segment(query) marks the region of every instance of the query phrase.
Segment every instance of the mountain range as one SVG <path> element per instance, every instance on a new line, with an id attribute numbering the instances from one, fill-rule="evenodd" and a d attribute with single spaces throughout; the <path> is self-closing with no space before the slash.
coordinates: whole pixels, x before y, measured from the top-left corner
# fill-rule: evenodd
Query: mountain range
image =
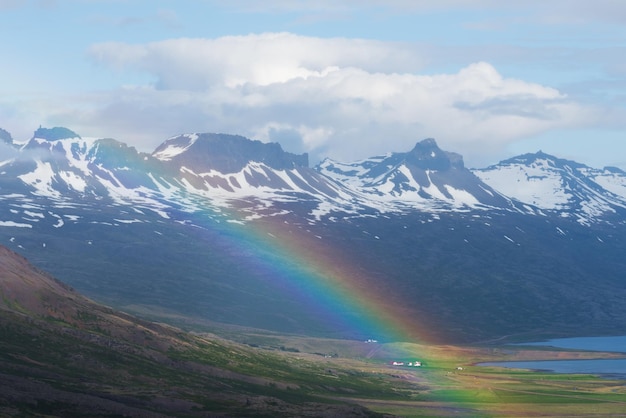
<path id="1" fill-rule="evenodd" d="M 161 318 L 192 318 L 296 333 L 363 338 L 371 330 L 350 326 L 365 314 L 340 301 L 326 307 L 339 317 L 355 319 L 338 322 L 325 317 L 323 302 L 306 304 L 285 290 L 292 288 L 304 295 L 311 290 L 297 281 L 309 269 L 349 279 L 352 287 L 376 295 L 381 312 L 401 304 L 405 315 L 425 321 L 413 337 L 444 341 L 476 342 L 502 338 L 522 339 L 557 336 L 623 334 L 626 314 L 622 301 L 626 295 L 623 281 L 626 219 L 626 173 L 616 168 L 597 169 L 540 152 L 518 156 L 483 169 L 466 169 L 461 155 L 441 150 L 434 139 L 419 140 L 413 149 L 346 163 L 327 159 L 310 168 L 307 155 L 288 154 L 279 146 L 228 134 L 193 133 L 171 137 L 148 155 L 113 139 L 83 138 L 66 128 L 39 128 L 30 140 L 17 145 L 7 132 L 2 138 L 14 148 L 14 157 L 0 163 L 0 221 L 4 234 L 1 242 L 92 298 L 126 310 Z"/>

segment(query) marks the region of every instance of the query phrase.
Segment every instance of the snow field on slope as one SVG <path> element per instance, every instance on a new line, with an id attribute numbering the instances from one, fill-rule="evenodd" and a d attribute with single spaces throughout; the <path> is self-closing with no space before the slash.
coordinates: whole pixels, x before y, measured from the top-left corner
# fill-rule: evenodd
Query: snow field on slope
<path id="1" fill-rule="evenodd" d="M 490 170 L 477 170 L 473 171 L 482 181 L 494 189 L 507 196 L 543 209 L 566 209 L 572 196 L 563 189 L 560 175 L 552 170 L 546 164 L 534 164 L 530 167 L 523 167 L 515 165 L 503 166 Z"/>

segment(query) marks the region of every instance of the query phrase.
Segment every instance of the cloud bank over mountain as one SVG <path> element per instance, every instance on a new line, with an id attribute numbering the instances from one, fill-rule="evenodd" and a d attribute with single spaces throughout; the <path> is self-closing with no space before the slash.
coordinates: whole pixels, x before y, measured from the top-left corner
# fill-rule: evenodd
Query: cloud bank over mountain
<path id="1" fill-rule="evenodd" d="M 516 139 L 552 129 L 578 125 L 593 121 L 594 110 L 581 105 L 552 87 L 505 77 L 488 62 L 475 62 L 451 73 L 421 74 L 426 59 L 413 44 L 375 41 L 360 39 L 307 37 L 286 33 L 266 33 L 210 39 L 183 38 L 143 44 L 110 42 L 93 45 L 89 52 L 95 61 L 116 71 L 135 71 L 151 75 L 153 82 L 143 85 L 126 87 L 102 99 L 101 107 L 77 114 L 76 118 L 102 124 L 114 121 L 127 132 L 137 125 L 155 142 L 154 133 L 168 129 L 181 132 L 209 127 L 214 131 L 235 132 L 262 140 L 282 142 L 294 152 L 309 152 L 314 160 L 321 155 L 345 159 L 364 157 L 393 148 L 406 148 L 418 138 L 432 136 L 439 138 L 441 143 L 459 150 L 471 160 L 480 145 L 480 154 L 485 156 L 485 145 L 495 153 Z M 142 122 L 142 113 L 168 126 L 152 125 Z"/>
<path id="2" fill-rule="evenodd" d="M 313 163 L 322 155 L 346 161 L 368 156 L 391 149 L 405 149 L 421 138 L 435 137 L 443 146 L 464 153 L 468 166 L 484 166 L 523 152 L 546 151 L 597 166 L 614 165 L 626 168 L 623 134 L 626 124 L 626 67 L 623 62 L 626 7 L 614 1 L 565 0 L 514 2 L 483 0 L 320 2 L 270 0 L 261 4 L 247 0 L 97 2 L 80 0 L 54 1 L 0 1 L 0 31 L 13 42 L 0 45 L 0 53 L 10 65 L 5 66 L 0 89 L 0 127 L 8 130 L 18 142 L 29 139 L 37 125 L 69 127 L 90 136 L 112 136 L 150 153 L 165 138 L 185 132 L 219 132 L 239 134 L 265 141 L 278 141 L 291 152 L 309 152 Z M 27 26 L 29 36 L 18 36 Z"/>

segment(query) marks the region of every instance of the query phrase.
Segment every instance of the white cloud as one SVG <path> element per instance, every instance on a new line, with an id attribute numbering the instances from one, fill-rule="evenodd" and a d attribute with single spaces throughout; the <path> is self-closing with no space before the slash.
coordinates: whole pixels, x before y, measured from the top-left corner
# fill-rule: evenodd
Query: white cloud
<path id="1" fill-rule="evenodd" d="M 436 137 L 443 147 L 462 153 L 469 159 L 494 155 L 515 140 L 553 129 L 590 125 L 598 117 L 594 110 L 584 107 L 553 88 L 503 76 L 488 62 L 476 62 L 449 74 L 420 74 L 423 61 L 415 45 L 342 38 L 328 39 L 306 37 L 285 33 L 267 34 L 205 39 L 177 39 L 138 45 L 107 43 L 94 45 L 90 52 L 99 63 L 121 70 L 143 71 L 157 78 L 155 85 L 123 89 L 100 99 L 104 105 L 87 111 L 74 109 L 65 114 L 69 119 L 109 127 L 108 135 L 125 134 L 154 147 L 164 138 L 160 135 L 192 131 L 216 131 L 242 134 L 266 141 L 282 139 L 289 143 L 292 151 L 308 151 L 314 160 L 322 156 L 348 160 L 389 151 L 406 151 L 424 137 Z"/>
<path id="2" fill-rule="evenodd" d="M 409 45 L 387 43 L 378 41 L 338 38 L 328 39 L 300 36 L 288 33 L 268 33 L 258 35 L 228 36 L 215 39 L 185 38 L 139 45 L 132 45 L 115 42 L 96 44 L 90 50 L 91 57 L 100 62 L 118 69 L 130 68 L 150 72 L 158 78 L 158 87 L 165 89 L 189 89 L 194 90 L 207 89 L 217 84 L 232 87 L 248 83 L 263 85 L 284 82 L 294 79 L 321 75 L 338 67 L 354 66 L 371 72 L 414 71 L 424 66 L 423 60 Z"/>
<path id="3" fill-rule="evenodd" d="M 423 74 L 423 60 L 416 45 L 342 38 L 326 39 L 279 33 L 207 39 L 176 39 L 146 44 L 107 43 L 94 45 L 89 52 L 100 64 L 123 71 L 142 71 L 156 79 L 154 85 L 128 86 L 112 91 L 30 102 L 0 104 L 4 126 L 19 141 L 30 133 L 34 109 L 41 118 L 36 122 L 47 126 L 66 125 L 82 135 L 114 137 L 149 152 L 169 136 L 184 132 L 223 132 L 239 134 L 266 141 L 279 141 L 291 152 L 310 152 L 312 162 L 326 156 L 343 160 L 351 160 L 391 151 L 407 151 L 422 138 L 435 137 L 443 148 L 462 153 L 472 166 L 479 158 L 488 161 L 516 140 L 552 130 L 591 126 L 602 118 L 595 109 L 581 105 L 554 88 L 504 76 L 488 62 L 476 62 L 449 73 Z M 11 128 L 29 126 L 30 132 L 23 133 Z M 28 113 L 30 121 L 23 122 Z"/>

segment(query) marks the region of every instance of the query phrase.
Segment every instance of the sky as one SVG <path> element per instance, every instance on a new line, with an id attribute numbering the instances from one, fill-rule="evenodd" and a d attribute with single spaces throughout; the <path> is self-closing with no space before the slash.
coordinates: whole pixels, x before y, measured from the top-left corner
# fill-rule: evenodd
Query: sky
<path id="1" fill-rule="evenodd" d="M 66 126 L 84 137 L 111 137 L 149 153 L 167 138 L 183 133 L 210 132 L 238 134 L 265 142 L 279 142 L 287 152 L 309 152 L 311 165 L 326 157 L 348 162 L 391 152 L 407 152 L 421 139 L 434 138 L 442 149 L 462 154 L 467 167 L 480 168 L 523 153 L 541 151 L 596 167 L 616 166 L 626 170 L 626 0 L 315 0 L 0 0 L 0 127 L 10 132 L 16 142 L 27 141 L 38 127 Z"/>

